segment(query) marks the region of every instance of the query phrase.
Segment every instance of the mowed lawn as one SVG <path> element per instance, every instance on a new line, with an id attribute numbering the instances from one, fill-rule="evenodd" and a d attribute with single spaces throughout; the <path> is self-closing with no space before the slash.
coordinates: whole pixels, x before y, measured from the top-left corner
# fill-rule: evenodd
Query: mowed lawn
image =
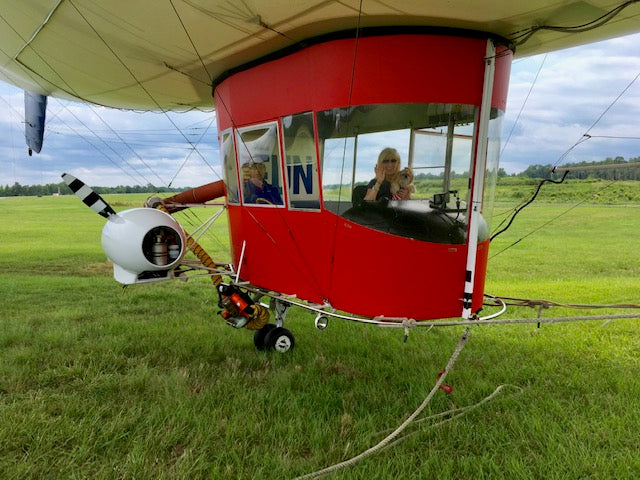
<path id="1" fill-rule="evenodd" d="M 70 195 L 57 198 L 0 198 L 0 479 L 287 479 L 307 474 L 349 458 L 376 444 L 417 408 L 432 387 L 465 329 L 459 327 L 412 330 L 406 344 L 402 332 L 333 320 L 325 331 L 314 330 L 312 313 L 291 311 L 286 323 L 296 336 L 296 350 L 284 355 L 256 351 L 249 331 L 231 329 L 217 314 L 217 296 L 207 279 L 120 288 L 99 246 L 103 220 Z M 491 401 L 442 426 L 430 429 L 431 420 L 410 426 L 405 440 L 329 477 L 339 479 L 431 478 L 498 479 L 640 478 L 640 324 L 637 319 L 573 324 L 485 326 L 472 328 L 468 342 L 447 380 L 454 393 L 438 392 L 422 417 L 479 402 L 501 385 L 506 385 Z M 513 226 L 492 244 L 486 290 L 495 295 L 542 298 L 569 303 L 640 303 L 640 206 L 636 203 L 618 204 L 545 201 L 522 211 Z M 225 216 L 202 242 L 217 259 L 228 260 Z M 117 211 L 141 204 L 144 196 L 106 196 Z M 548 316 L 620 313 L 613 310 L 553 310 L 543 313 Z M 536 311 L 522 308 L 508 311 L 507 318 L 535 317 Z M 515 203 L 497 203 L 494 227 Z M 196 212 L 203 221 L 213 209 Z M 182 216 L 188 231 L 193 217 Z"/>

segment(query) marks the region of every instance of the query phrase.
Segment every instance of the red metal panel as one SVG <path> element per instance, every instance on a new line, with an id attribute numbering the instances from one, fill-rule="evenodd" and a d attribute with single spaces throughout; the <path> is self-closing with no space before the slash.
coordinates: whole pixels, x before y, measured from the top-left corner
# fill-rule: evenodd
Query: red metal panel
<path id="1" fill-rule="evenodd" d="M 476 260 L 476 269 L 474 279 L 474 295 L 472 301 L 472 311 L 475 312 L 481 308 L 484 300 L 484 288 L 487 268 L 489 249 L 489 240 L 487 240 L 478 244 Z"/>
<path id="2" fill-rule="evenodd" d="M 494 76 L 494 80 L 492 102 L 492 106 L 504 112 L 506 109 L 506 105 L 511 65 L 513 56 L 513 52 L 503 47 L 501 47 L 496 50 L 496 66 Z"/>
<path id="3" fill-rule="evenodd" d="M 467 246 L 430 243 L 392 235 L 369 229 L 328 212 L 298 212 L 266 207 L 243 207 L 229 206 L 229 213 L 236 264 L 239 260 L 243 239 L 247 242 L 241 270 L 241 278 L 263 288 L 290 294 L 295 293 L 299 298 L 319 303 L 326 299 L 337 309 L 368 316 L 384 315 L 420 319 L 457 317 L 461 314 Z M 481 307 L 488 248 L 488 241 L 479 245 L 474 303 L 474 311 Z"/>
<path id="4" fill-rule="evenodd" d="M 234 263 L 239 264 L 243 241 L 246 240 L 244 259 L 240 267 L 242 279 L 254 285 L 288 294 L 295 294 L 301 298 L 322 304 L 323 295 L 322 285 L 327 283 L 330 256 L 326 235 L 328 230 L 324 224 L 324 216 L 319 212 L 289 211 L 283 208 L 252 206 L 243 207 L 229 206 L 229 215 L 235 254 Z"/>
<path id="5" fill-rule="evenodd" d="M 467 246 L 423 242 L 370 229 L 329 212 L 290 211 L 285 208 L 229 205 L 229 214 L 233 261 L 237 266 L 244 241 L 247 247 L 241 269 L 241 278 L 263 288 L 286 293 L 294 293 L 300 298 L 319 303 L 326 299 L 337 309 L 369 316 L 383 315 L 421 319 L 456 317 L 461 314 L 465 278 Z M 293 113 L 324 110 L 351 105 L 386 103 L 456 103 L 480 105 L 481 101 L 486 43 L 484 39 L 435 35 L 398 35 L 361 38 L 355 52 L 355 39 L 337 40 L 312 46 L 288 56 L 233 75 L 217 86 L 215 93 L 220 130 L 262 122 Z M 511 55 L 507 53 L 496 58 L 496 72 L 492 105 L 500 109 L 505 107 Z M 489 246 L 487 240 L 478 246 L 473 304 L 474 312 L 481 307 Z"/>
<path id="6" fill-rule="evenodd" d="M 215 97 L 220 128 L 225 129 L 232 125 L 230 113 L 236 125 L 265 121 L 274 117 L 310 110 L 318 111 L 349 105 L 416 102 L 456 103 L 479 105 L 481 99 L 486 43 L 484 39 L 435 35 L 395 35 L 360 38 L 356 54 L 354 39 L 335 40 L 312 46 L 283 58 L 271 61 L 233 75 L 216 87 Z M 497 63 L 497 77 L 508 79 L 510 60 L 508 54 Z M 494 105 L 502 109 L 506 102 L 506 84 L 494 90 Z"/>
<path id="7" fill-rule="evenodd" d="M 461 314 L 465 273 L 466 245 L 450 245 L 424 242 L 371 230 L 340 217 L 337 228 L 330 301 L 334 307 L 369 316 L 397 316 L 418 319 L 455 317 Z"/>

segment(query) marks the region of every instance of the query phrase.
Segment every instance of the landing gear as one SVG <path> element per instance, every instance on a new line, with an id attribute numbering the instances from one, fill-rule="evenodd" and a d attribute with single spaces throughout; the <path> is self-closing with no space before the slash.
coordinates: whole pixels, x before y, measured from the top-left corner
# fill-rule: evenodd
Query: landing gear
<path id="1" fill-rule="evenodd" d="M 295 345 L 295 340 L 293 335 L 290 331 L 283 327 L 279 327 L 273 324 L 268 324 L 258 330 L 254 333 L 254 345 L 259 350 L 265 350 L 276 351 L 280 353 L 285 353 L 293 349 Z"/>
<path id="2" fill-rule="evenodd" d="M 290 331 L 283 327 L 285 318 L 290 305 L 282 300 L 273 298 L 269 306 L 260 304 L 259 300 L 262 295 L 258 292 L 254 293 L 253 298 L 249 296 L 248 292 L 235 285 L 220 284 L 217 288 L 219 295 L 219 307 L 223 309 L 219 313 L 229 325 L 235 328 L 246 328 L 254 331 L 254 345 L 259 350 L 274 350 L 280 353 L 286 353 L 294 348 L 295 342 L 293 335 Z M 268 323 L 270 311 L 274 312 L 275 324 Z"/>
<path id="3" fill-rule="evenodd" d="M 267 324 L 260 329 L 255 331 L 253 339 L 254 340 L 254 344 L 257 349 L 261 351 L 265 350 L 267 348 L 265 340 L 268 333 L 273 329 L 278 328 L 273 324 Z"/>
<path id="4" fill-rule="evenodd" d="M 268 332 L 265 338 L 265 345 L 268 350 L 274 350 L 280 353 L 286 353 L 294 348 L 295 342 L 293 335 L 290 331 L 283 327 L 277 327 Z"/>

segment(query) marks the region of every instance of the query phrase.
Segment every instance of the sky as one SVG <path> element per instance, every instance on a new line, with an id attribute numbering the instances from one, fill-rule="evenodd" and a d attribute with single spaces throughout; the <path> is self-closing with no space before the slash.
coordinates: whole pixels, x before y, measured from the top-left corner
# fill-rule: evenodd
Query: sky
<path id="1" fill-rule="evenodd" d="M 24 103 L 22 90 L 0 82 L 0 185 L 59 183 L 62 172 L 71 173 L 91 185 L 110 186 L 120 185 L 195 186 L 221 179 L 215 112 L 160 113 L 124 111 L 50 98 L 47 113 L 47 125 L 42 152 L 29 158 L 24 140 Z M 629 158 L 640 157 L 640 79 L 635 80 L 640 74 L 640 33 L 630 36 L 535 56 L 515 59 L 511 71 L 507 109 L 504 119 L 500 165 L 509 173 L 517 173 L 534 164 L 560 164 L 581 161 L 596 161 L 618 156 Z"/>

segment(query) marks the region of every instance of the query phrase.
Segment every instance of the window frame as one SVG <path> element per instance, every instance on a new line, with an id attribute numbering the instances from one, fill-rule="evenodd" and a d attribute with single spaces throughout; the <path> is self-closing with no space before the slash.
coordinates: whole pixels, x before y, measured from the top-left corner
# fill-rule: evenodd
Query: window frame
<path id="1" fill-rule="evenodd" d="M 283 170 L 280 123 L 276 119 L 265 122 L 257 123 L 234 128 L 234 142 L 236 146 L 236 158 L 241 196 L 241 204 L 244 206 L 278 208 L 286 208 L 287 202 L 286 187 Z M 244 188 L 245 182 L 245 178 L 241 161 L 241 147 L 239 143 L 248 150 L 245 142 L 242 138 L 243 134 L 249 132 L 262 129 L 266 130 L 270 129 L 275 126 L 275 144 L 272 153 L 277 150 L 277 160 L 270 158 L 269 163 L 276 163 L 276 167 L 271 166 L 271 172 L 266 172 L 270 175 L 275 171 L 278 175 L 278 185 L 275 184 L 269 175 L 267 178 L 270 184 L 278 189 L 281 197 L 282 203 L 276 204 L 246 202 Z M 253 152 L 247 152 L 251 156 Z"/>

